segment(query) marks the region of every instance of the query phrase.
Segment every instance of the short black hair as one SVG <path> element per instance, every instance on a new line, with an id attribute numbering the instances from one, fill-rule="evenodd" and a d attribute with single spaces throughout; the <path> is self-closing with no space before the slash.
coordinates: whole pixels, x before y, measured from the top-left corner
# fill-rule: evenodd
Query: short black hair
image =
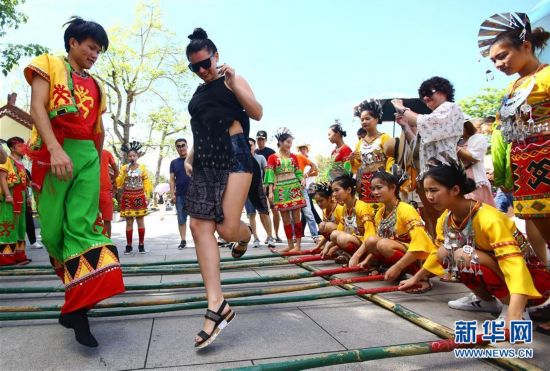
<path id="1" fill-rule="evenodd" d="M 361 128 L 359 128 L 357 132 L 357 136 L 359 136 L 364 137 L 367 133 L 367 131 L 365 129 Z"/>
<path id="2" fill-rule="evenodd" d="M 483 119 L 483 123 L 488 124 L 493 124 L 496 120 L 495 116 L 488 116 L 484 118 Z"/>
<path id="3" fill-rule="evenodd" d="M 449 164 L 445 164 L 438 160 L 431 157 L 430 161 L 436 165 L 431 167 L 423 176 L 422 181 L 428 178 L 431 178 L 448 189 L 452 188 L 455 186 L 459 186 L 461 196 L 472 192 L 476 189 L 476 184 L 474 180 L 467 177 L 466 173 L 462 166 L 456 162 Z"/>
<path id="4" fill-rule="evenodd" d="M 188 35 L 188 38 L 191 40 L 186 49 L 186 55 L 188 59 L 191 53 L 195 53 L 204 49 L 205 49 L 212 54 L 218 51 L 216 46 L 213 41 L 209 39 L 207 34 L 205 30 L 201 28 L 195 28 L 192 34 Z"/>
<path id="5" fill-rule="evenodd" d="M 344 131 L 340 123 L 337 122 L 329 127 L 329 129 L 333 131 L 335 133 L 339 134 L 343 137 L 346 137 L 347 134 L 346 131 Z"/>
<path id="6" fill-rule="evenodd" d="M 335 178 L 332 182 L 332 185 L 336 184 L 340 185 L 343 189 L 347 189 L 351 188 L 351 192 L 353 196 L 355 194 L 356 186 L 356 181 L 351 175 L 345 174 Z"/>
<path id="7" fill-rule="evenodd" d="M 184 138 L 179 138 L 175 141 L 175 145 L 177 145 L 177 143 L 181 142 L 185 142 L 187 145 L 187 140 Z"/>
<path id="8" fill-rule="evenodd" d="M 256 143 L 256 140 L 253 138 L 249 137 L 248 140 L 249 142 L 253 142 L 255 146 Z"/>
<path id="9" fill-rule="evenodd" d="M 24 143 L 24 140 L 20 137 L 15 136 L 10 138 L 9 138 L 6 143 L 9 148 L 12 149 L 17 144 Z"/>
<path id="10" fill-rule="evenodd" d="M 91 38 L 101 46 L 101 51 L 103 52 L 107 51 L 109 44 L 108 36 L 104 28 L 98 23 L 91 21 L 87 21 L 78 16 L 74 16 L 69 19 L 69 21 L 63 25 L 68 26 L 64 33 L 64 43 L 66 52 L 68 53 L 70 49 L 69 40 L 72 38 L 76 39 L 79 43 L 83 42 L 86 38 Z"/>
<path id="11" fill-rule="evenodd" d="M 435 76 L 423 82 L 418 90 L 419 98 L 421 99 L 426 96 L 431 96 L 436 92 L 440 92 L 444 94 L 449 102 L 454 102 L 454 96 L 455 90 L 453 86 L 450 81 L 446 79 L 441 77 Z"/>
<path id="12" fill-rule="evenodd" d="M 394 193 L 397 199 L 401 199 L 399 194 L 400 190 L 399 181 L 393 174 L 389 173 L 384 170 L 379 170 L 374 173 L 374 174 L 371 179 L 371 184 L 374 179 L 379 179 L 385 184 L 389 187 L 389 186 L 394 185 L 395 189 Z"/>

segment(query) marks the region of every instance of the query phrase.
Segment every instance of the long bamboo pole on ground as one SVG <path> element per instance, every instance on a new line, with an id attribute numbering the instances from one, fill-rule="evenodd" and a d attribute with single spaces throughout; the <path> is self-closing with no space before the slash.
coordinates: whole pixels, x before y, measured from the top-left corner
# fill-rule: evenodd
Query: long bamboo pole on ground
<path id="1" fill-rule="evenodd" d="M 269 288 L 263 288 L 248 290 L 225 293 L 224 296 L 227 299 L 254 296 L 259 296 L 310 290 L 320 288 L 333 286 L 341 284 L 341 279 L 327 281 L 322 281 L 298 285 L 293 285 Z M 190 296 L 178 299 L 159 299 L 140 301 L 129 301 L 105 303 L 101 303 L 94 306 L 94 309 L 120 308 L 176 304 L 202 301 L 206 300 L 205 294 L 197 296 Z M 30 312 L 57 311 L 61 311 L 61 305 L 52 305 L 50 306 L 0 306 L 0 312 Z M 354 282 L 361 282 L 380 281 L 384 279 L 383 275 L 360 277 L 354 277 Z M 394 291 L 396 288 L 390 288 L 390 291 Z M 388 290 L 385 286 L 382 290 Z M 357 292 L 361 292 L 360 288 Z"/>
<path id="2" fill-rule="evenodd" d="M 460 348 L 472 348 L 489 343 L 482 341 L 480 336 L 474 344 L 458 344 L 453 340 L 449 339 L 394 345 L 375 347 L 346 351 L 334 352 L 314 357 L 302 358 L 292 360 L 269 363 L 246 367 L 221 369 L 224 371 L 292 371 L 345 364 L 362 362 L 381 359 L 447 352 L 450 352 Z"/>
<path id="3" fill-rule="evenodd" d="M 305 271 L 307 272 L 295 273 L 286 275 L 247 277 L 222 279 L 221 284 L 224 285 L 234 285 L 252 283 L 256 283 L 280 281 L 294 280 L 314 277 L 318 277 L 314 273 Z M 159 290 L 178 289 L 204 287 L 204 282 L 201 280 L 197 280 L 193 281 L 185 281 L 154 284 L 131 284 L 125 285 L 126 291 L 136 291 Z M 65 288 L 62 286 L 53 287 L 0 287 L 0 294 L 18 294 L 41 293 L 64 292 Z"/>
<path id="4" fill-rule="evenodd" d="M 454 331 L 447 327 L 431 320 L 401 305 L 391 301 L 378 295 L 366 294 L 359 294 L 359 296 L 372 302 L 388 310 L 432 333 L 444 339 L 454 339 Z M 535 366 L 525 361 L 518 359 L 509 359 L 501 358 L 499 359 L 488 359 L 484 361 L 496 364 L 507 369 L 514 370 L 542 370 Z M 315 272 L 319 270 L 307 264 L 300 264 L 301 267 L 311 272 Z M 338 286 L 347 290 L 356 290 L 355 286 L 346 283 Z M 325 276 L 325 280 L 331 278 Z"/>
<path id="5" fill-rule="evenodd" d="M 231 270 L 247 268 L 253 268 L 292 264 L 297 264 L 303 262 L 310 262 L 323 260 L 320 255 L 313 256 L 288 258 L 288 259 L 283 258 L 267 260 L 260 260 L 252 262 L 238 263 L 232 262 L 230 263 L 220 264 L 220 270 Z M 122 271 L 124 275 L 140 275 L 145 274 L 149 275 L 172 274 L 181 274 L 196 273 L 200 272 L 200 268 L 198 266 L 172 267 L 159 268 L 155 267 L 122 267 Z M 0 277 L 25 276 L 31 276 L 54 275 L 53 269 L 29 269 L 22 270 L 0 271 Z"/>
<path id="6" fill-rule="evenodd" d="M 197 265 L 198 261 L 195 259 L 187 259 L 185 260 L 161 261 L 154 262 L 134 263 L 125 263 L 121 265 L 124 267 L 154 267 L 159 266 L 182 265 Z M 250 255 L 246 255 L 238 259 L 231 257 L 221 257 L 219 262 L 235 262 L 249 260 L 253 260 L 275 258 L 280 258 L 282 255 L 271 253 L 266 254 Z M 38 265 L 14 266 L 0 266 L 0 271 L 24 270 L 27 269 L 52 269 L 52 266 L 49 264 Z"/>
<path id="7" fill-rule="evenodd" d="M 228 300 L 229 304 L 233 307 L 290 303 L 316 300 L 339 297 L 352 296 L 363 294 L 384 292 L 397 291 L 397 286 L 391 287 L 383 287 L 367 289 L 350 290 L 325 293 L 276 297 L 249 299 Z M 91 310 L 88 314 L 89 317 L 112 317 L 130 315 L 149 314 L 206 308 L 208 303 L 204 300 L 199 302 L 185 303 L 169 305 L 160 305 L 144 307 L 135 307 L 120 309 L 111 309 Z M 0 321 L 21 320 L 54 319 L 59 318 L 59 312 L 49 311 L 51 312 L 20 312 L 0 313 Z"/>

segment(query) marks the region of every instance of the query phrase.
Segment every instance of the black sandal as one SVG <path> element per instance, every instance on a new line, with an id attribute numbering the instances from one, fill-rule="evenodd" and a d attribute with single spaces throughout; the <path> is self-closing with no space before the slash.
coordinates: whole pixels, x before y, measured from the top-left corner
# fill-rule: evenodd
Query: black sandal
<path id="1" fill-rule="evenodd" d="M 249 243 L 252 238 L 252 230 L 251 226 L 248 226 L 249 229 L 251 234 L 249 240 L 247 241 L 234 242 L 232 245 L 231 250 L 231 254 L 234 259 L 238 259 L 240 258 L 246 253 L 248 246 Z"/>
<path id="2" fill-rule="evenodd" d="M 228 304 L 225 299 L 220 306 L 217 312 L 207 309 L 205 316 L 205 318 L 214 322 L 215 326 L 211 333 L 207 334 L 203 329 L 197 335 L 203 340 L 195 343 L 195 348 L 200 349 L 204 348 L 212 343 L 225 327 L 234 319 L 236 315 L 234 311 L 230 308 L 229 312 L 222 316 L 222 313 L 225 308 Z"/>

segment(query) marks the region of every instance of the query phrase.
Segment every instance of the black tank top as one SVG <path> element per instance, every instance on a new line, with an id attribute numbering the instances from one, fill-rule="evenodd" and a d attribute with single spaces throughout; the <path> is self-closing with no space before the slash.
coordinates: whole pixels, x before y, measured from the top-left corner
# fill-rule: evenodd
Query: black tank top
<path id="1" fill-rule="evenodd" d="M 230 168 L 231 150 L 231 145 L 229 133 L 229 128 L 234 121 L 239 121 L 243 129 L 244 134 L 248 139 L 250 127 L 249 117 L 233 93 L 225 84 L 225 77 L 221 77 L 211 82 L 199 85 L 188 105 L 188 109 L 191 117 L 191 127 L 193 135 L 194 154 L 193 165 L 194 169 L 214 169 L 225 170 Z"/>

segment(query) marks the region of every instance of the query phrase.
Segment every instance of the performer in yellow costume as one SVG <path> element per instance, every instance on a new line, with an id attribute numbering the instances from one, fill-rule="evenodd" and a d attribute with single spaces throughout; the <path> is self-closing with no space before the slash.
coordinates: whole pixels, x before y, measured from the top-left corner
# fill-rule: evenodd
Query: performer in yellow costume
<path id="1" fill-rule="evenodd" d="M 537 261 L 532 250 L 513 222 L 507 216 L 491 206 L 467 199 L 463 196 L 476 187 L 474 181 L 467 178 L 463 169 L 455 161 L 448 164 L 441 164 L 428 170 L 423 180 L 427 198 L 437 209 L 445 210 L 438 220 L 436 245 L 438 249 L 432 251 L 420 271 L 412 278 L 401 283 L 401 289 L 406 290 L 431 274 L 442 276 L 448 281 L 464 283 L 475 295 L 476 305 L 473 305 L 474 299 L 469 297 L 450 302 L 448 305 L 456 309 L 468 310 L 472 306 L 477 306 L 477 310 L 492 311 L 500 309 L 495 298 L 504 304 L 500 316 L 509 320 L 529 319 L 525 309 L 526 305 L 534 305 L 543 303 L 550 295 L 550 274 L 542 263 Z"/>

